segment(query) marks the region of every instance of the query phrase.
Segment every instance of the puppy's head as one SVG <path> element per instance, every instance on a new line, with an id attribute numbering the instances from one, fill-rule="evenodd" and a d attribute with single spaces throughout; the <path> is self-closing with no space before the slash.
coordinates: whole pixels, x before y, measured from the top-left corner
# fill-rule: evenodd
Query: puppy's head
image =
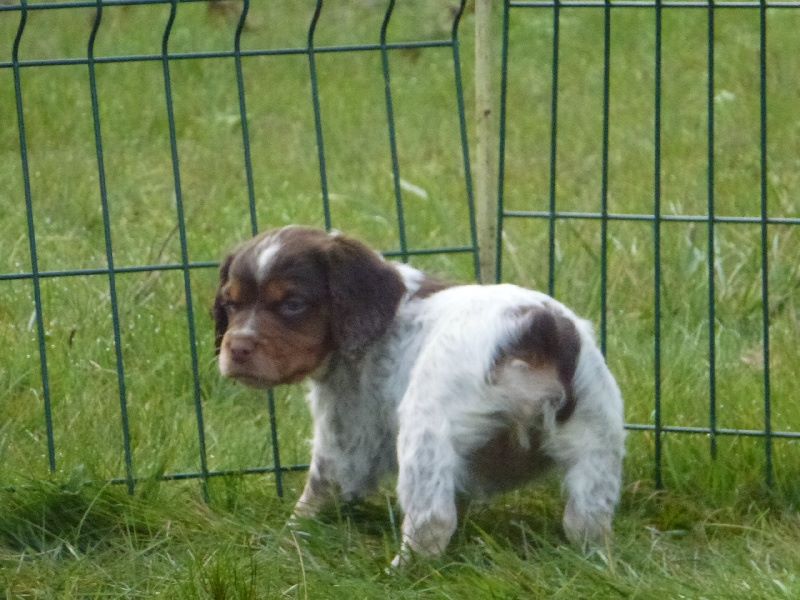
<path id="1" fill-rule="evenodd" d="M 356 356 L 370 343 L 385 333 L 392 320 L 405 289 L 399 274 L 375 252 L 353 239 L 311 228 L 290 227 L 261 234 L 240 246 L 223 262 L 213 314 L 216 324 L 216 344 L 221 374 L 260 387 L 297 382 L 317 370 L 333 352 L 348 357 Z"/>

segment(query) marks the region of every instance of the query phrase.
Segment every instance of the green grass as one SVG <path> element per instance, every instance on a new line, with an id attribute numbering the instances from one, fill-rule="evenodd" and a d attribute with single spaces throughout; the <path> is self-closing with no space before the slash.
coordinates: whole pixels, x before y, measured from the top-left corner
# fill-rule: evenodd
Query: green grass
<path id="1" fill-rule="evenodd" d="M 333 513 L 320 522 L 311 523 L 300 535 L 284 528 L 289 506 L 276 500 L 261 479 L 215 481 L 212 487 L 212 502 L 208 506 L 198 497 L 196 487 L 180 484 L 147 486 L 132 499 L 120 489 L 38 483 L 21 492 L 1 496 L 6 508 L 0 518 L 0 582 L 9 597 L 152 597 L 162 593 L 177 598 L 387 598 L 651 597 L 724 598 L 795 598 L 800 587 L 800 561 L 795 550 L 800 520 L 775 508 L 726 506 L 714 510 L 697 505 L 696 498 L 672 493 L 657 494 L 642 485 L 628 487 L 617 525 L 616 542 L 610 552 L 585 558 L 565 545 L 558 530 L 560 508 L 554 484 L 543 487 L 547 493 L 516 493 L 469 511 L 444 558 L 416 564 L 396 574 L 384 571 L 396 548 L 396 531 L 391 525 L 391 499 L 378 499 L 364 507 Z"/>
<path id="2" fill-rule="evenodd" d="M 0 280 L 0 590 L 9 598 L 154 597 L 467 597 L 798 597 L 799 453 L 796 441 L 774 440 L 775 486 L 764 487 L 764 444 L 759 438 L 719 438 L 716 461 L 704 436 L 664 435 L 663 491 L 653 490 L 654 436 L 630 433 L 625 486 L 612 550 L 585 559 L 566 547 L 559 527 L 561 502 L 556 479 L 469 509 L 446 556 L 389 576 L 383 570 L 396 549 L 395 502 L 390 490 L 364 506 L 334 511 L 303 538 L 283 527 L 304 475 L 287 475 L 283 502 L 270 476 L 212 479 L 206 504 L 198 482 L 142 482 L 132 498 L 119 486 L 97 483 L 125 475 L 108 283 L 103 275 L 42 280 L 43 310 L 56 442 L 57 473 L 49 474 L 31 281 Z M 40 270 L 104 267 L 105 255 L 87 70 L 86 66 L 24 68 L 22 82 Z M 200 468 L 182 272 L 119 274 L 117 284 L 135 474 L 144 479 Z M 157 61 L 97 66 L 115 264 L 123 266 L 180 262 L 161 66 Z M 233 60 L 174 60 L 171 69 L 190 260 L 214 261 L 251 232 Z M 388 251 L 399 247 L 379 53 L 367 52 L 317 56 L 333 225 Z M 422 249 L 470 243 L 450 51 L 393 51 L 390 56 L 401 176 L 428 195 L 404 194 L 409 246 Z M 249 57 L 244 64 L 259 226 L 324 223 L 306 57 Z M 665 223 L 662 227 L 662 404 L 665 425 L 708 426 L 707 227 L 703 224 Z M 718 426 L 759 430 L 764 426 L 759 225 L 718 225 L 715 252 Z M 718 214 L 758 216 L 760 208 L 758 12 L 727 9 L 716 13 L 715 189 Z M 662 205 L 665 214 L 706 214 L 706 22 L 703 10 L 666 10 L 663 30 Z M 652 10 L 618 9 L 612 17 L 609 203 L 611 212 L 652 213 L 654 36 Z M 562 9 L 556 190 L 558 210 L 599 211 L 602 156 L 602 11 Z M 511 29 L 505 197 L 509 209 L 546 210 L 549 200 L 552 15 L 548 10 L 516 10 Z M 653 423 L 653 225 L 614 221 L 609 224 L 608 359 L 624 393 L 629 423 Z M 191 273 L 209 468 L 223 470 L 272 464 L 266 398 L 218 378 L 208 310 L 216 286 L 213 268 Z M 786 9 L 768 13 L 768 203 L 772 216 L 800 216 L 800 124 L 795 117 L 800 88 L 800 11 Z M 800 238 L 797 226 L 774 225 L 768 230 L 773 428 L 799 431 L 800 410 L 795 399 Z M 0 274 L 30 271 L 12 71 L 3 67 L 0 80 Z M 600 223 L 558 221 L 555 294 L 598 323 L 600 316 Z M 94 10 L 32 11 L 20 51 L 22 59 L 84 57 Z M 105 8 L 97 55 L 157 54 L 168 10 L 163 6 Z M 254 2 L 243 48 L 302 47 L 313 2 Z M 506 220 L 504 279 L 547 289 L 547 221 Z M 230 49 L 237 20 L 197 4 L 181 5 L 170 48 L 175 52 Z M 378 42 L 383 4 L 326 2 L 316 44 Z M 283 465 L 307 462 L 309 425 L 301 388 L 281 388 L 276 393 Z M 449 11 L 442 3 L 398 2 L 390 40 L 447 38 Z M 474 276 L 468 254 L 413 258 L 414 264 L 466 282 Z M 19 15 L 0 11 L 0 62 L 9 60 Z M 472 14 L 466 14 L 462 29 L 466 101 L 471 104 Z"/>

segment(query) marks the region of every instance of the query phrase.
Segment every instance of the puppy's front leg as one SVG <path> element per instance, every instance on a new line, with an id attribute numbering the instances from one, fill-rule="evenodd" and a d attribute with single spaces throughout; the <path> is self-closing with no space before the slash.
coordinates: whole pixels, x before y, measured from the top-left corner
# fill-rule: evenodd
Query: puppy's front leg
<path id="1" fill-rule="evenodd" d="M 310 518 L 315 516 L 334 499 L 336 492 L 336 487 L 326 472 L 326 461 L 315 454 L 312 459 L 307 480 L 304 489 L 293 510 L 292 518 Z"/>
<path id="2" fill-rule="evenodd" d="M 441 429 L 437 430 L 435 421 L 420 425 L 416 419 L 411 427 L 401 427 L 398 438 L 399 475 L 398 480 L 398 498 L 405 514 L 402 527 L 402 546 L 399 554 L 392 563 L 395 567 L 403 563 L 414 553 L 425 556 L 435 556 L 443 552 L 456 529 L 457 521 L 457 512 L 455 500 L 455 473 L 459 459 Z"/>

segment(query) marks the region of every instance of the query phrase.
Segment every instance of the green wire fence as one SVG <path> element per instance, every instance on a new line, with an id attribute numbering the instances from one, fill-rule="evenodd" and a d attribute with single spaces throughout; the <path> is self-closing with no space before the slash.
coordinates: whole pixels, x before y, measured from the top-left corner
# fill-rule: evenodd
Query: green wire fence
<path id="1" fill-rule="evenodd" d="M 557 226 L 571 220 L 595 220 L 600 222 L 600 314 L 599 333 L 601 347 L 606 354 L 608 333 L 608 222 L 643 222 L 652 224 L 653 264 L 652 272 L 654 329 L 653 336 L 654 375 L 653 423 L 628 423 L 629 430 L 652 432 L 654 439 L 654 477 L 657 488 L 663 485 L 663 439 L 665 433 L 697 434 L 708 436 L 712 458 L 717 456 L 718 435 L 763 438 L 765 483 L 771 487 L 774 478 L 773 439 L 800 439 L 800 432 L 773 430 L 770 367 L 770 297 L 768 231 L 770 225 L 798 226 L 800 218 L 770 215 L 768 208 L 768 177 L 767 14 L 800 9 L 798 2 L 730 2 L 711 0 L 705 2 L 648 0 L 616 1 L 570 0 L 504 1 L 500 130 L 500 160 L 498 184 L 498 219 L 501 224 L 510 219 L 545 219 L 548 227 L 548 291 L 552 294 L 555 288 Z M 718 403 L 716 382 L 715 233 L 718 224 L 758 225 L 760 229 L 760 252 L 763 386 L 763 428 L 759 430 L 724 428 L 718 425 Z M 708 391 L 708 423 L 706 427 L 666 425 L 662 416 L 662 331 L 664 324 L 662 309 L 662 224 L 670 222 L 704 224 L 707 229 Z M 674 9 L 697 10 L 697 19 L 705 19 L 707 30 L 707 161 L 706 214 L 665 214 L 662 201 L 662 179 L 663 21 L 665 12 Z M 715 25 L 718 13 L 732 10 L 758 12 L 759 192 L 760 215 L 756 217 L 717 214 L 715 182 L 715 71 L 718 65 L 715 50 Z M 650 9 L 654 34 L 653 77 L 653 153 L 652 214 L 609 213 L 609 121 L 612 25 L 612 14 L 625 9 Z M 601 185 L 598 191 L 596 213 L 558 210 L 556 183 L 559 101 L 559 28 L 565 9 L 579 9 L 602 11 L 603 47 Z M 552 16 L 551 109 L 548 209 L 538 211 L 505 209 L 503 201 L 505 186 L 504 174 L 507 89 L 515 83 L 508 80 L 509 48 L 509 25 L 512 19 L 523 19 L 525 10 L 549 10 Z M 496 253 L 498 281 L 502 275 L 502 247 L 498 236 Z"/>
<path id="2" fill-rule="evenodd" d="M 275 395 L 266 393 L 271 464 L 227 469 L 211 468 L 206 437 L 201 369 L 206 357 L 199 354 L 198 299 L 192 285 L 192 272 L 215 270 L 218 262 L 191 260 L 182 182 L 186 174 L 182 167 L 172 69 L 182 61 L 222 61 L 231 66 L 235 83 L 250 234 L 260 231 L 256 177 L 259 167 L 252 154 L 253 129 L 249 119 L 245 64 L 262 56 L 281 61 L 293 56 L 306 60 L 309 96 L 294 101 L 305 103 L 313 121 L 316 160 L 305 157 L 318 171 L 323 226 L 347 229 L 348 223 L 336 221 L 329 181 L 325 125 L 325 98 L 320 88 L 318 57 L 374 53 L 380 58 L 385 119 L 398 245 L 383 254 L 403 261 L 426 256 L 467 255 L 474 279 L 481 279 L 481 265 L 491 264 L 483 276 L 503 280 L 506 254 L 503 242 L 513 221 L 541 222 L 546 226 L 546 290 L 556 295 L 559 230 L 572 223 L 599 223 L 599 337 L 603 353 L 609 351 L 609 279 L 610 227 L 615 223 L 643 223 L 652 226 L 653 374 L 652 423 L 631 422 L 627 428 L 652 435 L 655 485 L 663 485 L 663 439 L 666 434 L 692 434 L 708 436 L 711 456 L 717 456 L 719 436 L 757 437 L 763 439 L 765 481 L 771 485 L 774 477 L 773 440 L 799 438 L 800 432 L 773 428 L 771 379 L 769 227 L 800 225 L 800 216 L 773 214 L 769 209 L 767 43 L 768 15 L 800 13 L 799 2 L 601 0 L 477 1 L 490 10 L 475 12 L 501 26 L 500 36 L 489 37 L 498 57 L 498 90 L 490 78 L 471 78 L 486 97 L 496 98 L 499 130 L 490 140 L 498 154 L 488 173 L 483 163 L 474 178 L 489 177 L 497 195 L 473 192 L 473 168 L 470 158 L 469 98 L 465 96 L 460 37 L 472 5 L 464 0 L 454 3 L 445 38 L 392 42 L 388 34 L 400 0 L 386 0 L 374 42 L 320 46 L 316 33 L 330 3 L 319 0 L 301 5 L 308 10 L 305 44 L 290 47 L 243 49 L 242 41 L 255 0 L 233 2 L 236 22 L 229 50 L 173 51 L 176 19 L 183 5 L 218 5 L 212 0 L 90 0 L 0 3 L 0 19 L 17 19 L 9 60 L 0 59 L 0 75 L 11 72 L 14 106 L 2 107 L 5 127 L 16 125 L 23 195 L 12 202 L 24 206 L 30 269 L 0 274 L 0 290 L 16 281 L 29 282 L 31 286 L 47 466 L 52 473 L 59 469 L 45 314 L 50 308 L 43 301 L 43 281 L 103 276 L 107 281 L 125 475 L 112 479 L 133 493 L 140 479 L 134 459 L 125 353 L 118 295 L 118 278 L 127 274 L 173 272 L 182 276 L 187 335 L 179 354 L 189 355 L 199 469 L 160 473 L 160 480 L 200 479 L 207 497 L 209 477 L 245 474 L 274 474 L 277 495 L 283 495 L 284 473 L 307 469 L 305 464 L 286 464 L 281 457 Z M 37 213 L 31 173 L 25 79 L 28 72 L 72 67 L 87 70 L 98 189 L 101 206 L 105 266 L 70 269 L 41 269 L 36 225 L 45 216 Z M 98 66 L 149 63 L 160 65 L 180 260 L 120 266 L 115 257 L 107 162 L 104 152 L 104 102 L 97 79 Z M 458 202 L 466 211 L 468 237 L 463 243 L 416 248 L 408 234 L 402 158 L 399 149 L 392 62 L 395 55 L 425 50 L 448 52 L 453 84 L 448 94 L 458 135 L 452 142 L 459 155 L 464 194 Z M 722 224 L 760 227 L 760 296 L 763 379 L 763 428 L 757 429 L 720 427 L 717 383 L 716 230 Z M 662 227 L 668 223 L 695 224 L 706 228 L 708 419 L 706 426 L 670 425 L 663 417 L 662 337 L 670 322 L 663 316 Z M 707 125 L 706 214 L 687 214 L 664 210 L 662 183 L 663 14 L 673 10 L 694 11 L 705 22 L 708 38 L 706 55 Z M 759 157 L 760 214 L 756 216 L 718 214 L 715 165 L 716 64 L 715 25 L 720 11 L 757 12 L 759 23 Z M 652 103 L 653 165 L 651 212 L 610 211 L 609 182 L 614 170 L 610 159 L 613 17 L 621 11 L 647 11 L 654 36 Z M 585 135 L 600 139 L 600 169 L 595 211 L 561 210 L 558 184 L 560 115 L 564 108 L 560 94 L 562 27 L 578 11 L 600 16 L 602 34 L 601 128 Z M 512 42 L 512 28 L 544 13 L 548 14 L 551 60 L 538 66 L 537 78 L 550 80 L 549 139 L 538 141 L 547 151 L 546 209 L 508 207 L 507 136 L 516 116 L 508 112 L 508 95 L 519 83 L 509 77 L 509 65 L 526 50 Z M 97 54 L 96 44 L 108 8 L 150 7 L 168 10 L 159 53 Z M 84 57 L 25 58 L 22 51 L 30 20 L 43 13 L 66 13 L 76 10 L 90 11 L 91 21 Z M 489 243 L 478 252 L 479 228 L 498 229 Z M 496 223 L 476 223 L 476 203 L 486 208 Z M 475 27 L 491 27 L 491 23 L 478 22 Z"/>
<path id="3" fill-rule="evenodd" d="M 132 494 L 138 481 L 133 458 L 126 388 L 126 378 L 117 294 L 117 276 L 124 273 L 176 270 L 183 274 L 188 337 L 186 350 L 191 358 L 193 390 L 200 469 L 192 472 L 167 473 L 160 476 L 162 480 L 202 479 L 206 497 L 208 477 L 238 474 L 274 474 L 278 496 L 283 494 L 282 473 L 307 469 L 306 465 L 282 465 L 278 442 L 278 424 L 273 392 L 267 393 L 272 459 L 272 465 L 228 470 L 211 470 L 208 462 L 199 364 L 195 304 L 190 277 L 191 270 L 215 268 L 218 263 L 190 261 L 181 180 L 182 176 L 172 90 L 171 65 L 176 61 L 200 59 L 233 59 L 237 87 L 251 234 L 259 232 L 243 67 L 243 62 L 254 57 L 307 56 L 311 95 L 309 108 L 313 111 L 324 225 L 329 230 L 333 225 L 327 170 L 323 121 L 316 61 L 319 54 L 380 52 L 384 89 L 400 247 L 384 254 L 405 261 L 411 256 L 466 253 L 472 255 L 476 278 L 479 273 L 472 194 L 469 151 L 459 50 L 459 28 L 465 8 L 464 0 L 455 9 L 448 39 L 396 43 L 387 41 L 387 33 L 395 7 L 395 0 L 387 2 L 377 43 L 329 46 L 317 46 L 315 36 L 318 23 L 323 16 L 324 0 L 317 0 L 309 17 L 306 46 L 242 51 L 241 40 L 251 6 L 250 0 L 242 0 L 231 51 L 174 53 L 169 50 L 179 4 L 207 4 L 209 0 L 103 0 L 36 3 L 22 0 L 18 3 L 0 5 L 0 14 L 17 14 L 19 19 L 9 62 L 0 62 L 0 69 L 12 69 L 15 105 L 24 193 L 28 239 L 30 251 L 30 272 L 0 273 L 0 281 L 29 280 L 33 289 L 48 463 L 51 473 L 58 469 L 53 417 L 52 398 L 41 284 L 44 279 L 103 275 L 107 276 L 112 320 L 125 472 L 125 477 L 111 479 L 112 483 L 124 484 Z M 36 227 L 37 218 L 31 189 L 24 103 L 23 72 L 33 68 L 50 68 L 84 65 L 88 71 L 107 268 L 42 271 L 39 267 Z M 169 137 L 176 216 L 180 242 L 180 262 L 171 264 L 155 264 L 120 267 L 115 264 L 103 148 L 103 131 L 96 73 L 96 65 L 132 62 L 160 62 L 163 73 L 163 89 Z M 455 86 L 453 90 L 456 105 L 466 194 L 464 201 L 468 207 L 470 239 L 465 245 L 433 248 L 410 248 L 406 236 L 399 161 L 396 142 L 389 52 L 401 50 L 415 50 L 440 48 L 451 51 Z M 160 54 L 112 56 L 95 56 L 95 42 L 106 8 L 139 5 L 167 5 L 169 14 L 163 31 Z M 85 58 L 24 59 L 19 56 L 29 19 L 35 12 L 94 8 Z"/>

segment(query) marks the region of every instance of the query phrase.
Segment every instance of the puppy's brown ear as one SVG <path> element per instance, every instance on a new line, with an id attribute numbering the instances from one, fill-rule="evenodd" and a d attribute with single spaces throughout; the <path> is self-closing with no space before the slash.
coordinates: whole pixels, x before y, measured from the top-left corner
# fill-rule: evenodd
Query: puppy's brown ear
<path id="1" fill-rule="evenodd" d="M 326 256 L 328 271 L 328 280 L 332 309 L 331 321 L 333 338 L 340 352 L 351 355 L 358 355 L 365 346 L 385 333 L 393 319 L 406 288 L 398 272 L 368 247 L 355 240 L 340 236 L 332 237 Z"/>
<path id="2" fill-rule="evenodd" d="M 228 282 L 230 266 L 234 256 L 229 254 L 220 266 L 220 279 L 216 294 L 214 305 L 212 311 L 212 316 L 215 322 L 215 353 L 218 355 L 220 351 L 222 339 L 227 328 L 228 324 L 227 312 L 224 306 L 222 294 L 222 288 Z"/>

